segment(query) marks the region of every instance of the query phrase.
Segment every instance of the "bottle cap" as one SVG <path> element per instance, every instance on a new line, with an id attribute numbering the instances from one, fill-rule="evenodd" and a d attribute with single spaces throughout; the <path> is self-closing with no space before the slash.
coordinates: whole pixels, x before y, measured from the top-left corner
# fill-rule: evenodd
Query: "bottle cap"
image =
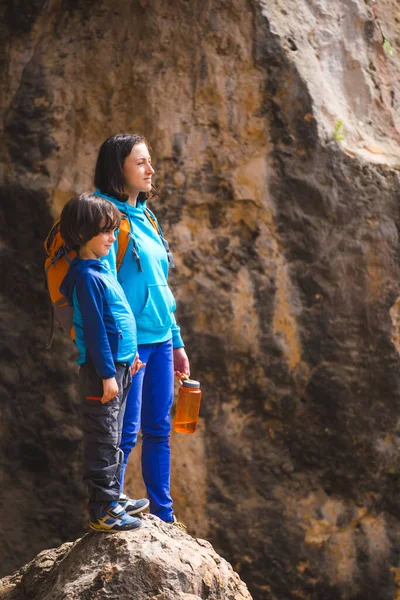
<path id="1" fill-rule="evenodd" d="M 198 388 L 196 389 L 200 388 L 200 384 L 198 381 L 190 379 L 185 379 L 182 381 L 182 385 L 187 388 L 191 388 L 193 389 Z"/>

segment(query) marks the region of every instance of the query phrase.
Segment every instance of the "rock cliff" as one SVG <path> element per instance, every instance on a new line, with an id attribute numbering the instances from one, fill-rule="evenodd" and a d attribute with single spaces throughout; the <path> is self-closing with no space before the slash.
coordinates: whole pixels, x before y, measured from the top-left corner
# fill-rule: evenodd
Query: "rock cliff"
<path id="1" fill-rule="evenodd" d="M 45 354 L 46 304 L 41 282 L 42 241 L 51 222 L 71 195 L 91 188 L 94 161 L 99 144 L 110 134 L 123 130 L 144 132 L 152 145 L 159 195 L 153 205 L 174 251 L 177 267 L 170 280 L 178 302 L 177 314 L 192 363 L 193 374 L 201 380 L 204 393 L 201 428 L 193 438 L 173 436 L 174 492 L 177 513 L 194 535 L 207 537 L 247 582 L 255 599 L 388 600 L 400 595 L 399 409 L 400 405 L 399 174 L 399 83 L 400 17 L 396 0 L 378 0 L 376 7 L 381 26 L 392 47 L 393 57 L 385 49 L 368 0 L 273 0 L 137 1 L 11 0 L 2 7 L 2 78 L 0 82 L 2 186 L 1 250 L 4 259 L 1 387 L 2 401 L 1 471 L 3 503 L 8 510 L 1 542 L 2 573 L 9 573 L 43 548 L 76 538 L 84 529 L 84 493 L 80 481 L 81 440 L 72 348 L 59 337 L 51 355 Z M 141 489 L 134 460 L 127 481 L 132 494 Z"/>

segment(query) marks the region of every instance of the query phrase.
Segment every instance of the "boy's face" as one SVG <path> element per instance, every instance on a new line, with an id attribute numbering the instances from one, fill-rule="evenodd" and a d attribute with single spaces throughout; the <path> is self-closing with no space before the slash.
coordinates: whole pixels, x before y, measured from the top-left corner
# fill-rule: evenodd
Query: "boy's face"
<path id="1" fill-rule="evenodd" d="M 105 256 L 109 253 L 111 247 L 116 238 L 115 235 L 115 229 L 111 229 L 113 230 L 101 232 L 97 235 L 92 238 L 85 244 L 80 248 L 79 254 L 81 258 L 88 259 L 99 259 Z"/>

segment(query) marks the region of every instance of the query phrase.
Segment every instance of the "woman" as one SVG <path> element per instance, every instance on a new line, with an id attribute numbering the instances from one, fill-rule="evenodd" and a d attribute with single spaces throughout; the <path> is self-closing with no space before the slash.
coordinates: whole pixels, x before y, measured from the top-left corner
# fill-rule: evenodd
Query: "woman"
<path id="1" fill-rule="evenodd" d="M 174 376 L 190 375 L 189 362 L 174 314 L 176 303 L 167 283 L 170 254 L 166 243 L 154 217 L 146 207 L 147 196 L 152 190 L 152 178 L 154 174 L 148 145 L 144 137 L 133 134 L 120 134 L 111 137 L 104 142 L 100 149 L 96 165 L 95 176 L 96 194 L 111 200 L 126 217 L 129 224 L 129 243 L 117 274 L 136 319 L 139 357 L 145 365 L 134 377 L 125 410 L 121 447 L 124 453 L 124 460 L 121 475 L 121 490 L 128 457 L 137 440 L 138 432 L 142 428 L 142 472 L 150 502 L 150 511 L 166 522 L 175 522 L 170 491 L 170 411 L 173 400 Z M 116 242 L 107 257 L 112 270 L 116 271 L 118 247 Z"/>

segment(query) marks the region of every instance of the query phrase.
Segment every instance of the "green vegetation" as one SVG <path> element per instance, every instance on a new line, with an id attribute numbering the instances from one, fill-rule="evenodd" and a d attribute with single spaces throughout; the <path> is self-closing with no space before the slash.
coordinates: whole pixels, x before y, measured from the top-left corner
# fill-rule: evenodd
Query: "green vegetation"
<path id="1" fill-rule="evenodd" d="M 383 43 L 384 48 L 388 55 L 393 56 L 393 51 L 391 45 L 387 39 L 385 37 Z"/>
<path id="2" fill-rule="evenodd" d="M 336 123 L 333 132 L 333 136 L 336 141 L 339 142 L 344 140 L 345 134 L 344 123 L 342 119 L 339 119 Z"/>

